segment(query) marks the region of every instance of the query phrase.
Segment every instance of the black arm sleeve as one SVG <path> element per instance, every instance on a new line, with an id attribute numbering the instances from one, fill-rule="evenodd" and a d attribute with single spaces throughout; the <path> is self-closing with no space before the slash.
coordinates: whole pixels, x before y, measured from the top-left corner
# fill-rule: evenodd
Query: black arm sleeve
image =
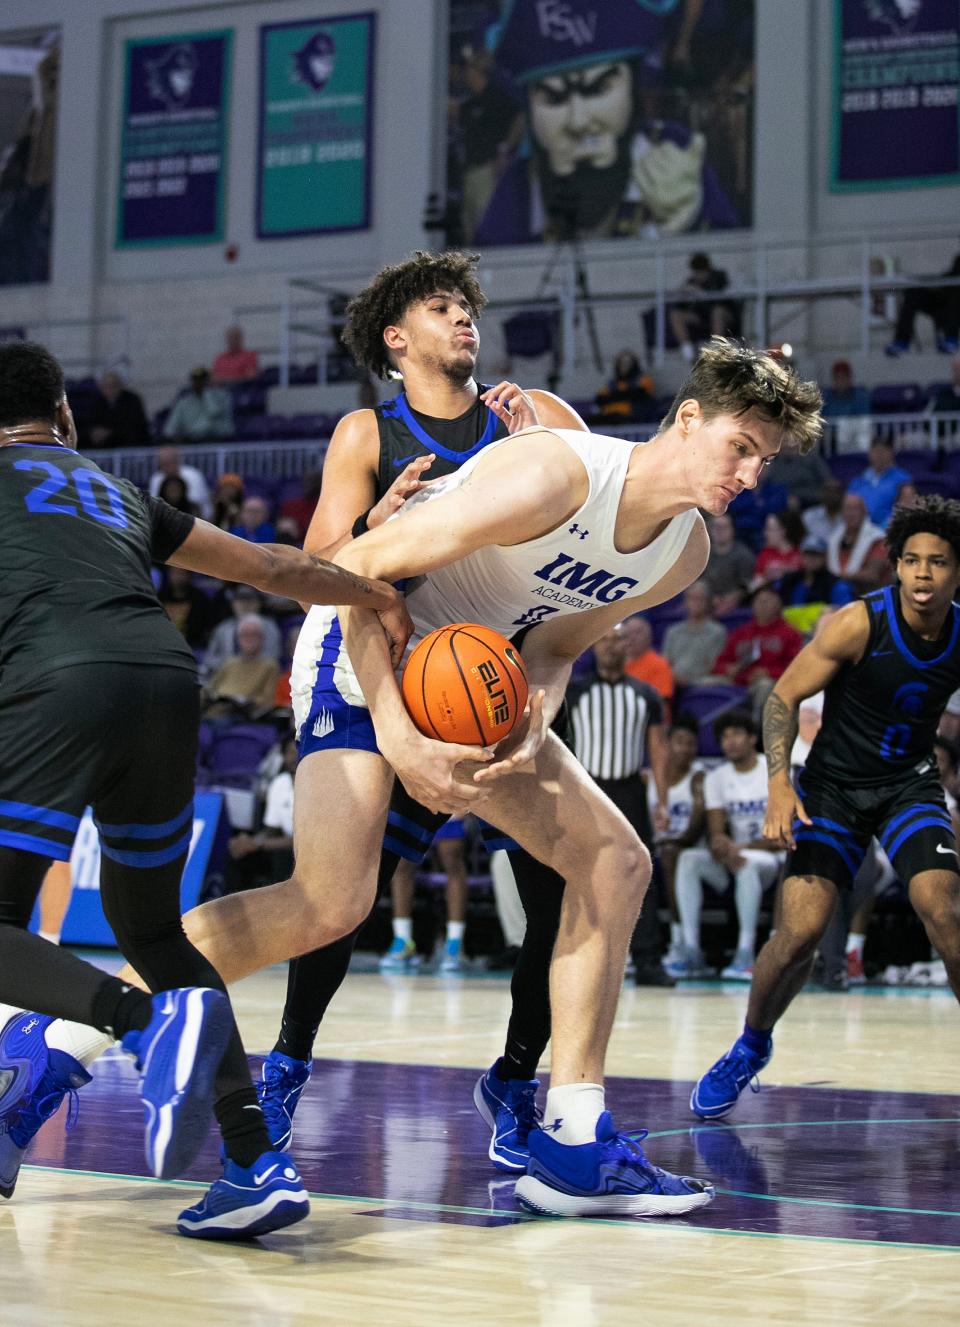
<path id="1" fill-rule="evenodd" d="M 161 499 L 145 493 L 141 493 L 141 499 L 144 503 L 151 526 L 151 556 L 155 562 L 165 563 L 184 542 L 193 529 L 197 519 L 194 515 L 182 512 L 171 506 Z"/>

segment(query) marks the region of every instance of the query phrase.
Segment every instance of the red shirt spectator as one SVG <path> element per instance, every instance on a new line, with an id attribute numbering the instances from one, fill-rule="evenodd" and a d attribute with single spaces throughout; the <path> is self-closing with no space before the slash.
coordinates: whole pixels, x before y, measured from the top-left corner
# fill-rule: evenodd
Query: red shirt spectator
<path id="1" fill-rule="evenodd" d="M 235 326 L 227 329 L 225 336 L 226 349 L 215 358 L 212 368 L 212 378 L 214 382 L 227 384 L 244 382 L 256 377 L 258 372 L 258 357 L 256 352 L 244 348 L 244 336 L 241 328 Z"/>
<path id="2" fill-rule="evenodd" d="M 788 573 L 802 569 L 802 557 L 799 546 L 804 536 L 804 527 L 799 514 L 788 511 L 767 514 L 764 526 L 764 546 L 755 559 L 751 587 L 756 588 L 761 584 L 775 582 Z"/>
<path id="3" fill-rule="evenodd" d="M 780 596 L 770 586 L 756 590 L 752 604 L 753 620 L 732 631 L 714 666 L 714 675 L 723 676 L 738 685 L 747 686 L 754 681 L 765 676 L 773 680 L 778 679 L 803 647 L 804 637 L 783 619 Z"/>

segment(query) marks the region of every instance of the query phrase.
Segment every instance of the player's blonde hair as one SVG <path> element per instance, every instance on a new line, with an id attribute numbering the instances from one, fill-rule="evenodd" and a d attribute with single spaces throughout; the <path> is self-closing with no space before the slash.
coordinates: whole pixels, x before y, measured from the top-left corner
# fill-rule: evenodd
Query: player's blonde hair
<path id="1" fill-rule="evenodd" d="M 735 417 L 752 410 L 763 418 L 780 424 L 784 437 L 796 442 L 801 453 L 808 453 L 820 438 L 823 426 L 821 393 L 815 382 L 803 379 L 777 355 L 751 347 L 742 341 L 714 336 L 703 348 L 688 377 L 681 387 L 661 425 L 662 430 L 673 424 L 682 401 L 696 399 L 707 420 L 726 413 Z"/>

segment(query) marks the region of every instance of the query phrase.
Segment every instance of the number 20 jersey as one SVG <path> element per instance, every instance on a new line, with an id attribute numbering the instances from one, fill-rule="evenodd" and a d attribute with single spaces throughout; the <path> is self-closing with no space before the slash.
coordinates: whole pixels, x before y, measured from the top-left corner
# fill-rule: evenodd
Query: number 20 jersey
<path id="1" fill-rule="evenodd" d="M 887 587 L 863 597 L 870 621 L 868 643 L 859 662 L 844 666 L 826 688 L 822 725 L 814 740 L 805 767 L 805 775 L 860 786 L 890 784 L 933 757 L 933 741 L 948 698 L 960 685 L 960 608 L 953 603 L 938 641 L 926 641 L 913 632 L 903 617 L 897 587 Z"/>
<path id="2" fill-rule="evenodd" d="M 24 686 L 38 683 L 50 669 L 94 661 L 121 661 L 195 669 L 194 656 L 159 604 L 150 576 L 151 561 L 167 559 L 189 534 L 195 519 L 145 495 L 127 481 L 110 476 L 71 448 L 54 445 L 15 444 L 0 447 L 0 700 Z"/>

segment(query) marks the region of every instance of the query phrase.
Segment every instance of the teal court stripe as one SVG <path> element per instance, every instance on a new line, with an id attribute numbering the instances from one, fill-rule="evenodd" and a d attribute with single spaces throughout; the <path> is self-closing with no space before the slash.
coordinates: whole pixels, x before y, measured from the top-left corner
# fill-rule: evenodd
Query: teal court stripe
<path id="1" fill-rule="evenodd" d="M 893 1213 L 915 1215 L 934 1215 L 948 1217 L 960 1217 L 960 1210 L 920 1209 L 904 1207 L 867 1204 L 810 1198 L 784 1196 L 721 1188 L 717 1188 L 718 1194 L 768 1201 L 835 1209 Z"/>
<path id="2" fill-rule="evenodd" d="M 699 1226 L 685 1223 L 681 1220 L 653 1219 L 539 1217 L 518 1211 L 516 1217 L 518 1223 L 551 1221 L 623 1229 L 647 1224 L 659 1230 L 671 1227 L 687 1234 L 787 1241 L 872 1248 L 899 1248 L 917 1251 L 960 1253 L 960 1244 L 952 1245 L 928 1244 L 915 1242 L 748 1231 L 735 1228 Z M 482 1208 L 350 1195 L 309 1192 L 310 1199 L 369 1207 L 463 1215 L 512 1218 L 515 1214 Z M 210 1186 L 206 1181 L 164 1180 L 149 1176 L 139 1176 L 90 1170 L 72 1170 L 61 1167 L 26 1165 L 21 1169 L 32 1172 L 102 1179 L 175 1188 L 206 1189 Z"/>

